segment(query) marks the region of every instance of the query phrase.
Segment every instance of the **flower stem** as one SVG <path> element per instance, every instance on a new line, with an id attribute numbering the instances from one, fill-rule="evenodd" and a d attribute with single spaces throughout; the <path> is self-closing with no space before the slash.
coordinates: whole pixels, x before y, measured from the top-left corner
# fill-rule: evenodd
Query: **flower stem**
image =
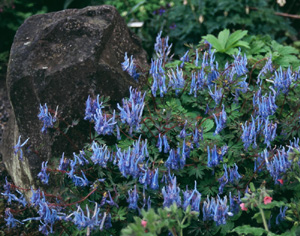
<path id="1" fill-rule="evenodd" d="M 264 226 L 265 229 L 268 233 L 269 231 L 268 226 L 266 220 L 263 209 L 261 208 L 259 208 L 262 218 L 262 219 Z"/>

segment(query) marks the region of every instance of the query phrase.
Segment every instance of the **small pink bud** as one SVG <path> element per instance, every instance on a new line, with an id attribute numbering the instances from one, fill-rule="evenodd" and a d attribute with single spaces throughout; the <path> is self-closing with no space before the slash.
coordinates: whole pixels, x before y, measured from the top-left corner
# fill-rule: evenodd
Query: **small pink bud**
<path id="1" fill-rule="evenodd" d="M 145 229 L 147 225 L 147 221 L 143 220 L 142 219 L 141 224 Z"/>
<path id="2" fill-rule="evenodd" d="M 249 209 L 245 207 L 245 203 L 241 203 L 240 206 L 242 211 L 247 211 Z"/>
<path id="3" fill-rule="evenodd" d="M 264 198 L 264 204 L 266 205 L 272 202 L 272 197 L 267 196 L 265 197 Z"/>

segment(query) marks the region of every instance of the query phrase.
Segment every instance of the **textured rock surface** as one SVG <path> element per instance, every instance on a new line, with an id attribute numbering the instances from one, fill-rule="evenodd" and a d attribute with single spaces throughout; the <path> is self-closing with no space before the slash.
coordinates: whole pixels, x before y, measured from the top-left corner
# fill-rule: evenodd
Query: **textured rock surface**
<path id="1" fill-rule="evenodd" d="M 49 109 L 53 110 L 59 104 L 59 116 L 63 117 L 65 121 L 71 124 L 72 120 L 84 118 L 85 102 L 88 96 L 98 94 L 110 96 L 113 105 L 127 95 L 129 86 L 138 87 L 145 83 L 145 78 L 139 78 L 138 84 L 122 69 L 120 63 L 124 61 L 124 54 L 133 55 L 138 65 L 142 67 L 147 65 L 146 54 L 136 36 L 130 33 L 124 21 L 113 6 L 97 6 L 80 9 L 71 9 L 63 11 L 33 16 L 26 20 L 17 32 L 12 46 L 7 76 L 7 88 L 12 108 L 11 116 L 4 134 L 1 150 L 5 165 L 15 184 L 27 187 L 34 184 L 36 176 L 40 170 L 42 161 L 47 160 L 54 156 L 58 157 L 64 152 L 69 156 L 74 150 L 74 146 L 82 147 L 88 135 L 89 130 L 87 122 L 81 122 L 67 133 L 73 143 L 72 146 L 65 137 L 55 130 L 51 130 L 46 134 L 41 133 L 42 124 L 38 119 L 39 105 L 47 103 Z M 19 134 L 23 141 L 30 136 L 25 152 L 25 162 L 19 163 L 18 158 L 14 156 L 12 147 L 16 144 Z"/>

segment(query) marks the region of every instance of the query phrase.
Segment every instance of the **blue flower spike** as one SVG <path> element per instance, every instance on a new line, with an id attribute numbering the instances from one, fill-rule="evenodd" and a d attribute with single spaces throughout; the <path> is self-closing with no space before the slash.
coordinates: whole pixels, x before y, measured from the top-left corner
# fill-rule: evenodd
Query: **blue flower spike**
<path id="1" fill-rule="evenodd" d="M 129 60 L 129 57 L 128 59 L 127 52 L 125 52 L 124 62 L 122 64 L 121 62 L 123 71 L 126 71 L 129 75 L 135 79 L 135 81 L 138 81 L 139 75 L 136 71 L 136 66 L 134 62 L 133 56 L 131 56 Z"/>
<path id="2" fill-rule="evenodd" d="M 14 147 L 14 153 L 15 157 L 18 153 L 18 152 L 20 153 L 19 158 L 19 160 L 23 161 L 24 160 L 23 158 L 23 154 L 22 147 L 28 142 L 29 138 L 27 138 L 21 145 L 21 134 L 18 139 L 18 141 L 16 145 Z"/>

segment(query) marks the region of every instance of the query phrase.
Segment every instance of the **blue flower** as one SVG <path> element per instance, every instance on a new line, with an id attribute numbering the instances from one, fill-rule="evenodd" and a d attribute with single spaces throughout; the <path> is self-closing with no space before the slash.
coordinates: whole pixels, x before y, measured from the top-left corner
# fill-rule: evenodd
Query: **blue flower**
<path id="1" fill-rule="evenodd" d="M 217 90 L 217 85 L 215 85 L 215 91 L 214 93 L 212 92 L 210 86 L 209 89 L 209 93 L 211 97 L 212 97 L 216 104 L 217 105 L 219 104 L 221 100 L 223 95 L 222 93 L 223 89 L 221 88 Z"/>
<path id="2" fill-rule="evenodd" d="M 104 168 L 108 167 L 107 166 L 107 163 L 109 160 L 112 154 L 111 153 L 108 149 L 107 146 L 99 146 L 97 142 L 93 141 L 92 145 L 91 146 L 93 153 L 91 157 L 90 157 L 94 164 L 97 164 Z"/>
<path id="3" fill-rule="evenodd" d="M 196 56 L 194 63 L 197 68 L 198 66 L 199 56 L 198 49 L 196 49 L 196 54 L 195 52 Z"/>
<path id="4" fill-rule="evenodd" d="M 102 109 L 97 109 L 96 111 L 96 115 L 94 115 L 95 125 L 94 130 L 100 135 L 110 135 L 114 133 L 114 127 L 117 123 L 115 120 L 115 109 L 111 118 L 107 120 L 108 115 L 102 113 Z"/>
<path id="5" fill-rule="evenodd" d="M 223 192 L 223 190 L 225 186 L 228 182 L 228 178 L 227 165 L 225 164 L 223 164 L 224 173 L 222 177 L 218 179 L 218 180 L 220 184 L 219 190 L 219 194 L 222 194 Z"/>
<path id="6" fill-rule="evenodd" d="M 189 50 L 180 58 L 180 62 L 181 60 L 182 62 L 180 66 L 182 68 L 183 67 L 185 62 L 189 62 L 189 55 L 188 57 Z"/>
<path id="7" fill-rule="evenodd" d="M 278 95 L 281 90 L 283 94 L 287 94 L 289 91 L 289 89 L 293 81 L 295 81 L 295 79 L 293 75 L 292 74 L 290 67 L 286 70 L 288 71 L 282 71 L 282 69 L 280 65 L 279 72 L 275 71 L 274 88 L 278 89 L 277 90 L 277 93 Z"/>
<path id="8" fill-rule="evenodd" d="M 240 48 L 239 51 L 237 55 L 233 55 L 234 59 L 234 67 L 237 75 L 240 76 L 241 76 L 247 73 L 248 71 L 247 66 L 246 68 L 247 64 L 247 58 L 245 53 L 243 58 L 240 54 Z"/>
<path id="9" fill-rule="evenodd" d="M 241 137 L 241 138 L 244 144 L 245 151 L 246 150 L 247 150 L 250 145 L 252 144 L 252 147 L 255 148 L 257 147 L 256 139 L 257 137 L 257 133 L 260 131 L 263 120 L 260 120 L 260 119 L 258 116 L 255 120 L 252 115 L 251 118 L 252 118 L 252 122 L 247 125 L 247 121 L 245 122 L 245 126 L 243 123 L 242 126 L 243 133 Z M 256 124 L 257 122 L 257 126 L 256 128 Z"/>
<path id="10" fill-rule="evenodd" d="M 154 47 L 156 54 L 158 58 L 162 58 L 164 63 L 166 62 L 169 54 L 170 54 L 171 50 L 172 44 L 170 46 L 168 42 L 169 38 L 170 37 L 162 38 L 161 37 L 162 31 L 160 31 L 156 38 L 156 42 Z"/>
<path id="11" fill-rule="evenodd" d="M 16 227 L 17 223 L 24 224 L 18 220 L 16 220 L 13 216 L 10 211 L 10 208 L 7 208 L 5 211 L 5 218 L 4 218 L 7 223 L 6 222 L 6 226 L 10 227 L 8 228 L 12 228 Z"/>
<path id="12" fill-rule="evenodd" d="M 179 208 L 181 205 L 180 189 L 181 188 L 177 187 L 176 181 L 176 177 L 173 177 L 171 180 L 169 185 L 162 188 L 162 193 L 164 198 L 163 207 L 170 207 L 174 202 Z"/>
<path id="13" fill-rule="evenodd" d="M 72 179 L 75 171 L 75 168 L 77 163 L 77 159 L 76 157 L 73 161 L 72 159 L 70 163 L 71 169 L 68 173 L 68 175 L 67 173 L 68 177 Z"/>
<path id="14" fill-rule="evenodd" d="M 274 124 L 270 122 L 269 124 L 269 115 L 265 121 L 264 128 L 263 132 L 265 140 L 264 141 L 265 145 L 266 143 L 268 148 L 271 144 L 269 143 L 274 140 L 276 136 L 277 123 Z"/>
<path id="15" fill-rule="evenodd" d="M 182 206 L 185 211 L 187 207 L 187 206 L 191 205 L 191 210 L 199 213 L 200 209 L 201 194 L 197 191 L 197 183 L 195 180 L 195 185 L 194 190 L 187 190 L 183 192 L 183 198 L 184 198 L 183 202 L 183 206 Z"/>
<path id="16" fill-rule="evenodd" d="M 105 227 L 110 227 L 110 214 L 107 219 L 107 214 L 105 211 L 103 215 L 100 213 L 100 209 L 97 203 L 95 203 L 95 207 L 92 216 L 89 209 L 87 204 L 86 207 L 86 215 L 79 205 L 76 212 L 75 211 L 66 217 L 64 219 L 68 220 L 73 216 L 72 222 L 76 225 L 78 229 L 88 228 L 92 230 L 96 227 L 99 227 L 100 231 L 101 230 Z"/>
<path id="17" fill-rule="evenodd" d="M 151 182 L 150 188 L 154 190 L 157 190 L 159 188 L 158 177 L 158 167 L 155 171 L 154 175 Z"/>
<path id="18" fill-rule="evenodd" d="M 240 205 L 241 201 L 240 196 L 240 191 L 238 191 L 238 195 L 237 196 L 233 196 L 233 198 L 231 192 L 229 194 L 229 201 L 230 205 L 229 208 L 230 212 L 234 213 L 232 214 L 237 214 L 240 210 Z"/>
<path id="19" fill-rule="evenodd" d="M 125 55 L 124 60 L 126 60 L 122 63 L 121 63 L 123 71 L 125 71 L 132 77 L 137 81 L 139 77 L 139 75 L 136 71 L 136 65 L 134 64 L 134 60 L 132 55 L 130 59 L 129 59 L 127 55 L 127 52 L 125 52 Z"/>
<path id="20" fill-rule="evenodd" d="M 203 139 L 203 130 L 202 128 L 200 134 L 197 127 L 197 121 L 195 124 L 195 128 L 193 134 L 193 143 L 195 144 L 196 148 L 199 148 L 200 144 L 199 145 L 200 137 L 202 141 Z"/>
<path id="21" fill-rule="evenodd" d="M 238 182 L 238 181 L 241 177 L 241 176 L 238 172 L 238 165 L 237 167 L 236 163 L 234 163 L 234 167 L 233 168 L 229 168 L 229 182 L 233 183 L 231 184 Z"/>
<path id="22" fill-rule="evenodd" d="M 202 69 L 197 71 L 197 74 L 196 72 L 192 72 L 192 77 L 191 86 L 189 94 L 191 95 L 194 91 L 194 97 L 197 97 L 197 91 L 204 88 L 205 82 L 205 73 L 203 69 L 202 67 Z"/>
<path id="23" fill-rule="evenodd" d="M 264 96 L 261 96 L 261 87 L 259 90 L 256 94 L 256 96 L 254 93 L 253 100 L 253 106 L 258 108 L 258 115 L 265 119 L 269 116 L 274 114 L 277 108 L 277 106 L 275 103 L 276 97 L 276 93 L 274 89 L 270 87 L 273 93 L 273 97 L 270 90 L 269 95 L 269 97 L 268 98 L 266 93 Z"/>
<path id="24" fill-rule="evenodd" d="M 272 73 L 274 69 L 273 70 L 272 61 L 272 56 L 271 54 L 266 63 L 259 73 L 257 77 L 257 82 L 255 83 L 259 84 L 260 83 L 260 79 L 262 75 L 263 76 L 269 72 L 271 72 Z"/>
<path id="25" fill-rule="evenodd" d="M 47 167 L 47 165 L 48 161 L 46 162 L 42 162 L 42 166 L 41 173 L 40 171 L 38 175 L 37 175 L 40 179 L 43 184 L 48 184 L 49 176 L 49 175 L 51 175 L 46 173 Z"/>
<path id="26" fill-rule="evenodd" d="M 276 222 L 277 226 L 280 222 L 281 221 L 283 221 L 285 219 L 286 215 L 285 216 L 286 212 L 287 208 L 288 210 L 288 206 L 285 206 L 282 210 L 282 206 L 280 209 L 280 213 L 277 215 L 276 220 Z"/>
<path id="27" fill-rule="evenodd" d="M 23 161 L 23 154 L 22 147 L 28 142 L 29 138 L 27 138 L 21 145 L 21 134 L 18 139 L 18 143 L 14 146 L 14 155 L 17 155 L 18 152 L 20 152 L 19 160 Z"/>
<path id="28" fill-rule="evenodd" d="M 147 140 L 141 142 L 141 135 L 138 140 L 133 143 L 133 147 L 128 147 L 127 151 L 122 152 L 120 148 L 117 147 L 117 150 L 116 157 L 118 161 L 118 166 L 120 171 L 125 178 L 129 175 L 133 176 L 133 178 L 138 178 L 142 175 L 145 166 L 143 162 L 146 159 L 144 158 L 149 156 L 149 154 L 147 148 Z"/>
<path id="29" fill-rule="evenodd" d="M 43 126 L 41 130 L 42 133 L 47 132 L 47 128 L 53 128 L 53 124 L 56 120 L 58 107 L 57 106 L 55 114 L 53 118 L 48 110 L 48 108 L 46 102 L 44 106 L 43 107 L 40 103 L 40 113 L 38 115 L 39 121 L 40 119 L 43 123 Z"/>
<path id="30" fill-rule="evenodd" d="M 203 214 L 203 221 L 212 220 L 214 220 L 216 224 L 216 226 L 218 226 L 222 224 L 225 225 L 226 223 L 227 216 L 231 216 L 233 215 L 232 213 L 227 210 L 229 210 L 229 206 L 227 206 L 227 198 L 225 195 L 223 200 L 222 200 L 218 194 L 216 201 L 214 198 L 211 198 L 211 201 L 207 196 L 207 200 L 203 202 L 203 206 L 202 210 Z"/>
<path id="31" fill-rule="evenodd" d="M 187 120 L 186 120 L 183 128 L 180 132 L 179 136 L 181 139 L 185 139 L 186 135 L 187 137 L 186 130 Z"/>
<path id="32" fill-rule="evenodd" d="M 176 74 L 173 69 L 169 70 L 168 74 L 169 80 L 169 86 L 173 88 L 175 90 L 175 94 L 178 95 L 178 94 L 181 88 L 182 90 L 185 84 L 185 81 L 183 76 L 183 72 L 181 68 L 180 70 L 177 65 L 176 72 Z"/>
<path id="33" fill-rule="evenodd" d="M 215 114 L 213 114 L 213 115 L 215 119 L 216 125 L 216 129 L 214 133 L 214 136 L 218 134 L 219 134 L 220 131 L 224 129 L 226 123 L 227 117 L 227 115 L 224 109 L 224 104 L 222 104 L 223 109 L 222 110 L 222 111 L 219 116 L 219 121 L 217 118 Z"/>
<path id="34" fill-rule="evenodd" d="M 132 134 L 132 129 L 135 125 L 137 132 L 140 128 L 140 124 L 144 107 L 144 100 L 146 92 L 145 92 L 143 96 L 140 93 L 138 97 L 131 95 L 129 99 L 122 99 L 122 107 L 121 107 L 118 102 L 117 106 L 120 111 L 120 116 L 122 123 L 126 123 L 130 126 L 130 130 L 129 133 Z M 133 91 L 132 91 L 130 86 L 130 94 L 135 93 L 134 89 Z"/>
<path id="35" fill-rule="evenodd" d="M 86 103 L 85 115 L 84 120 L 94 121 L 94 117 L 96 114 L 96 110 L 98 109 L 102 110 L 101 109 L 105 107 L 101 105 L 104 103 L 102 101 L 100 104 L 99 99 L 99 95 L 97 95 L 97 99 L 93 100 L 92 101 L 89 95 Z"/>
<path id="36" fill-rule="evenodd" d="M 291 168 L 292 162 L 289 158 L 288 159 L 289 155 L 290 150 L 289 149 L 286 153 L 285 148 L 284 146 L 282 149 L 283 150 L 277 150 L 277 153 L 269 163 L 269 161 L 267 157 L 265 157 L 265 161 L 266 163 L 267 169 L 275 182 L 275 184 L 279 184 L 279 179 L 282 179 L 283 174 L 288 170 Z"/>
<path id="37" fill-rule="evenodd" d="M 214 168 L 216 166 L 221 162 L 219 161 L 223 161 L 223 157 L 226 153 L 228 149 L 228 145 L 227 147 L 226 145 L 221 148 L 222 149 L 217 151 L 216 145 L 214 145 L 214 148 L 213 148 L 210 153 L 210 149 L 208 145 L 207 147 L 208 157 L 208 161 L 207 166 L 210 167 Z"/>
<path id="38" fill-rule="evenodd" d="M 164 153 L 168 153 L 170 149 L 170 147 L 167 140 L 167 136 L 165 134 L 163 137 L 164 152 Z"/>
<path id="39" fill-rule="evenodd" d="M 58 168 L 58 170 L 64 171 L 68 171 L 67 170 L 69 164 L 69 160 L 66 158 L 64 158 L 64 153 L 63 153 L 61 158 L 60 160 L 60 164 Z"/>
<path id="40" fill-rule="evenodd" d="M 139 196 L 137 192 L 136 185 L 134 187 L 134 190 L 129 190 L 128 193 L 129 197 L 128 197 L 127 201 L 129 204 L 128 208 L 131 209 L 136 210 L 134 209 L 138 209 L 137 200 L 138 202 Z"/>
<path id="41" fill-rule="evenodd" d="M 83 178 L 76 175 L 73 175 L 72 181 L 74 182 L 75 186 L 78 186 L 83 187 L 88 185 L 90 181 L 89 182 L 85 175 L 83 171 L 81 169 L 81 171 Z"/>

